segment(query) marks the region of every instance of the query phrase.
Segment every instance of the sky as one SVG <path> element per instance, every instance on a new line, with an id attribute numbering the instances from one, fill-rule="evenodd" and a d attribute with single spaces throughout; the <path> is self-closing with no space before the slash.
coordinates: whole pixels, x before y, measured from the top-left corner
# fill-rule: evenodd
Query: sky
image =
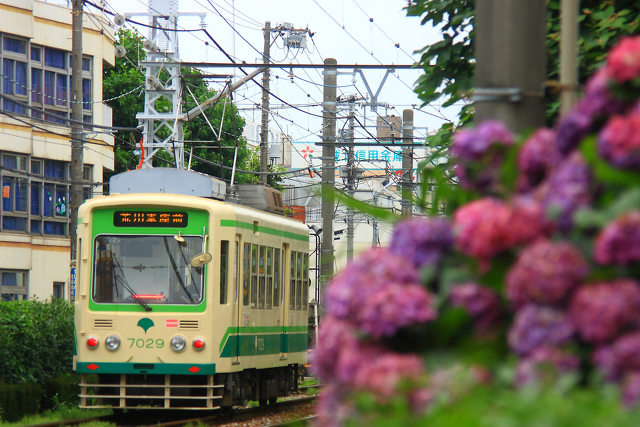
<path id="1" fill-rule="evenodd" d="M 287 49 L 282 38 L 272 35 L 271 59 L 283 68 L 273 68 L 270 90 L 289 104 L 296 105 L 297 110 L 272 97 L 270 101 L 270 131 L 287 133 L 295 141 L 320 142 L 323 89 L 322 69 L 289 69 L 286 64 L 305 63 L 321 64 L 325 58 L 335 58 L 339 64 L 412 64 L 420 58 L 413 52 L 441 39 L 439 32 L 431 27 L 421 25 L 419 17 L 406 17 L 405 0 L 184 0 L 179 2 L 179 13 L 206 12 L 206 29 L 222 48 L 238 62 L 245 61 L 249 63 L 261 62 L 264 39 L 262 30 L 266 21 L 270 21 L 272 28 L 281 23 L 291 23 L 295 29 L 308 28 L 314 35 L 307 38 L 307 49 Z M 416 80 L 420 76 L 421 70 L 397 70 L 389 75 L 380 89 L 386 70 L 364 70 L 364 76 L 373 94 L 380 88 L 378 102 L 388 103 L 388 108 L 379 107 L 374 111 L 365 107 L 356 107 L 356 117 L 367 126 L 374 126 L 377 115 L 391 115 L 402 116 L 402 109 L 414 108 L 414 134 L 418 140 L 423 139 L 427 132 L 438 128 L 447 120 L 455 119 L 455 110 L 444 110 L 436 105 L 420 107 L 421 102 L 412 89 Z M 189 62 L 229 62 L 225 55 L 200 31 L 179 33 L 180 59 Z M 235 92 L 234 101 L 247 121 L 260 123 L 261 88 L 250 82 Z M 341 69 L 338 78 L 338 95 L 369 96 L 361 75 L 354 76 L 351 69 Z M 109 10 L 118 13 L 148 13 L 148 0 L 95 0 Z M 201 29 L 201 20 L 193 15 L 179 18 L 178 26 L 182 29 Z M 235 71 L 229 68 L 206 68 L 202 72 L 214 74 L 231 74 Z M 212 87 L 217 90 L 223 88 L 224 80 L 211 80 Z M 363 129 L 356 129 L 356 138 L 368 136 Z M 146 37 L 148 30 L 138 26 L 138 31 Z M 250 130 L 247 139 L 251 141 L 255 137 Z M 337 123 L 338 130 L 344 126 L 344 120 Z M 234 72 L 238 78 L 244 76 L 239 70 Z M 132 18 L 147 23 L 142 16 Z M 159 0 L 152 0 L 152 7 L 158 4 Z M 93 7 L 85 6 L 87 11 L 93 11 Z M 375 135 L 375 127 L 368 129 Z"/>

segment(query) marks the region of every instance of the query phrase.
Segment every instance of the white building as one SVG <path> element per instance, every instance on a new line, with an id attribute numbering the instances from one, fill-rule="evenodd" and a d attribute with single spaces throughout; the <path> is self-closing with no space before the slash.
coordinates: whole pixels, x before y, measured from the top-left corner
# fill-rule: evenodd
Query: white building
<path id="1" fill-rule="evenodd" d="M 0 206 L 0 296 L 4 301 L 31 298 L 70 297 L 69 209 L 71 148 L 69 123 L 64 121 L 71 114 L 71 72 L 72 16 L 70 8 L 33 0 L 0 0 L 0 69 L 2 76 L 0 104 L 0 177 L 2 184 L 2 202 Z M 111 126 L 111 110 L 101 102 L 103 69 L 114 65 L 113 37 L 106 21 L 85 12 L 83 36 L 83 121 L 101 125 Z M 85 188 L 85 198 L 102 191 L 103 169 L 113 170 L 113 137 L 103 133 L 94 133 L 88 127 L 84 149 L 84 179 L 97 185 Z"/>

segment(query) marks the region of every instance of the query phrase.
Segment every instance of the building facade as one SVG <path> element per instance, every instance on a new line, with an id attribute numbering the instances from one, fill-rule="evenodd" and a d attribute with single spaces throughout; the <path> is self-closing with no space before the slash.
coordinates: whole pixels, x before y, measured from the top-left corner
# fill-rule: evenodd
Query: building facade
<path id="1" fill-rule="evenodd" d="M 2 183 L 2 202 L 0 206 L 0 297 L 4 300 L 72 298 L 73 290 L 70 281 L 69 221 L 71 146 L 70 135 L 71 97 L 72 16 L 70 8 L 34 0 L 0 0 L 0 71 L 2 83 L 0 95 L 0 179 Z M 107 21 L 84 12 L 82 74 L 84 122 L 111 127 L 111 109 L 102 103 L 102 80 L 103 70 L 114 65 L 113 34 Z M 90 127 L 85 127 L 84 162 L 85 199 L 102 192 L 103 172 L 114 168 L 113 136 Z"/>

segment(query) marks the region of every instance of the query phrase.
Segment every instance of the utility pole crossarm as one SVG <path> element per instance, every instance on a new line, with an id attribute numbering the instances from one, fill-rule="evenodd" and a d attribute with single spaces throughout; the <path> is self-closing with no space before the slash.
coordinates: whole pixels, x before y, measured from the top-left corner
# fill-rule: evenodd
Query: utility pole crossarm
<path id="1" fill-rule="evenodd" d="M 184 116 L 184 120 L 189 121 L 201 114 L 206 110 L 219 101 L 223 97 L 227 96 L 234 91 L 262 72 L 265 68 L 261 68 L 254 71 L 249 74 L 219 93 L 203 102 L 198 106 L 195 107 L 188 112 Z"/>

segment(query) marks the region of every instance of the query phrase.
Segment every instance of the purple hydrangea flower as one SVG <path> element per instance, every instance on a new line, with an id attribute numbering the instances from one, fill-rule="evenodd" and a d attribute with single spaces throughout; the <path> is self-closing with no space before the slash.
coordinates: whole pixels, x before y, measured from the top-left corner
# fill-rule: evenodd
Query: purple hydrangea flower
<path id="1" fill-rule="evenodd" d="M 390 252 L 405 259 L 411 260 L 416 268 L 420 268 L 424 266 L 437 264 L 443 254 L 452 246 L 453 241 L 452 230 L 447 220 L 434 218 L 425 219 L 414 217 L 410 219 L 399 222 L 394 229 L 389 248 Z"/>
<path id="2" fill-rule="evenodd" d="M 500 316 L 501 312 L 500 302 L 497 294 L 491 289 L 476 283 L 466 283 L 455 286 L 452 290 L 450 296 L 451 304 L 455 307 L 461 307 L 465 309 L 473 319 L 476 328 L 480 333 L 488 330 L 493 326 Z"/>
<path id="3" fill-rule="evenodd" d="M 582 138 L 583 138 L 591 131 L 598 128 L 601 123 L 603 118 L 609 115 L 623 112 L 625 108 L 625 103 L 615 98 L 610 92 L 608 83 L 610 78 L 609 72 L 606 68 L 600 70 L 590 78 L 586 85 L 585 95 L 568 114 L 560 119 L 556 127 L 557 131 L 557 135 L 558 149 L 563 153 L 567 153 L 574 149 Z"/>
<path id="4" fill-rule="evenodd" d="M 588 265 L 578 250 L 568 242 L 553 242 L 545 239 L 532 244 L 522 251 L 517 259 L 508 272 L 506 278 L 506 296 L 516 307 L 531 302 L 543 304 L 556 304 L 562 302 L 571 290 L 585 278 L 589 270 Z"/>
<path id="5" fill-rule="evenodd" d="M 355 408 L 349 403 L 343 390 L 337 384 L 323 384 L 315 409 L 316 416 L 312 421 L 312 426 L 323 427 L 343 427 L 346 420 L 356 415 Z"/>
<path id="6" fill-rule="evenodd" d="M 496 144 L 506 146 L 512 145 L 514 140 L 513 134 L 499 121 L 489 120 L 481 123 L 474 128 L 458 130 L 455 134 L 453 143 L 451 149 L 454 156 L 461 159 L 470 160 L 476 160 L 480 158 L 489 151 L 492 145 Z"/>
<path id="7" fill-rule="evenodd" d="M 564 313 L 550 307 L 529 304 L 518 310 L 516 313 L 514 321 L 508 333 L 508 342 L 510 347 L 519 355 L 526 355 L 538 348 L 550 346 L 553 347 L 561 345 L 567 342 L 574 334 L 575 330 L 568 318 Z"/>
<path id="8" fill-rule="evenodd" d="M 557 147 L 555 131 L 547 128 L 540 128 L 527 139 L 520 150 L 518 156 L 518 168 L 520 172 L 518 183 L 518 189 L 521 191 L 528 191 L 542 182 L 549 172 L 557 166 L 562 161 L 562 156 Z"/>
<path id="9" fill-rule="evenodd" d="M 591 200 L 590 191 L 590 174 L 588 166 L 579 152 L 573 152 L 553 171 L 549 177 L 537 190 L 536 197 L 541 203 L 548 215 L 554 220 L 561 231 L 568 231 L 573 226 L 573 215 L 576 210 L 589 204 Z"/>
<path id="10" fill-rule="evenodd" d="M 598 150 L 600 155 L 615 166 L 621 168 L 636 168 L 640 167 L 640 113 L 632 113 L 625 116 L 613 116 L 606 124 L 599 134 L 598 145 Z"/>
<path id="11" fill-rule="evenodd" d="M 592 361 L 600 370 L 605 376 L 606 380 L 617 380 L 627 372 L 636 371 L 640 371 L 640 359 L 638 356 L 640 353 L 640 332 L 636 331 L 622 335 L 611 344 L 599 347 L 592 355 Z"/>
<path id="12" fill-rule="evenodd" d="M 600 282 L 581 286 L 574 294 L 570 303 L 570 316 L 581 338 L 588 342 L 599 343 L 613 339 L 624 327 L 639 321 L 640 315 L 640 289 L 635 281 L 627 279 L 619 279 L 612 282 Z"/>
<path id="13" fill-rule="evenodd" d="M 349 321 L 358 329 L 374 337 L 391 336 L 399 329 L 415 323 L 423 323 L 437 317 L 433 304 L 433 298 L 420 283 L 416 269 L 411 262 L 380 248 L 373 248 L 358 257 L 330 282 L 325 293 L 327 312 L 335 317 Z"/>
<path id="14" fill-rule="evenodd" d="M 579 366 L 579 359 L 574 355 L 566 351 L 552 347 L 542 347 L 537 349 L 519 362 L 516 373 L 516 383 L 520 386 L 531 384 L 542 384 L 553 383 L 559 375 L 575 372 Z"/>
<path id="15" fill-rule="evenodd" d="M 607 265 L 612 264 L 622 265 L 634 261 L 640 260 L 640 211 L 633 211 L 622 215 L 610 223 L 600 232 L 595 241 L 594 250 L 594 258 L 598 263 Z"/>

